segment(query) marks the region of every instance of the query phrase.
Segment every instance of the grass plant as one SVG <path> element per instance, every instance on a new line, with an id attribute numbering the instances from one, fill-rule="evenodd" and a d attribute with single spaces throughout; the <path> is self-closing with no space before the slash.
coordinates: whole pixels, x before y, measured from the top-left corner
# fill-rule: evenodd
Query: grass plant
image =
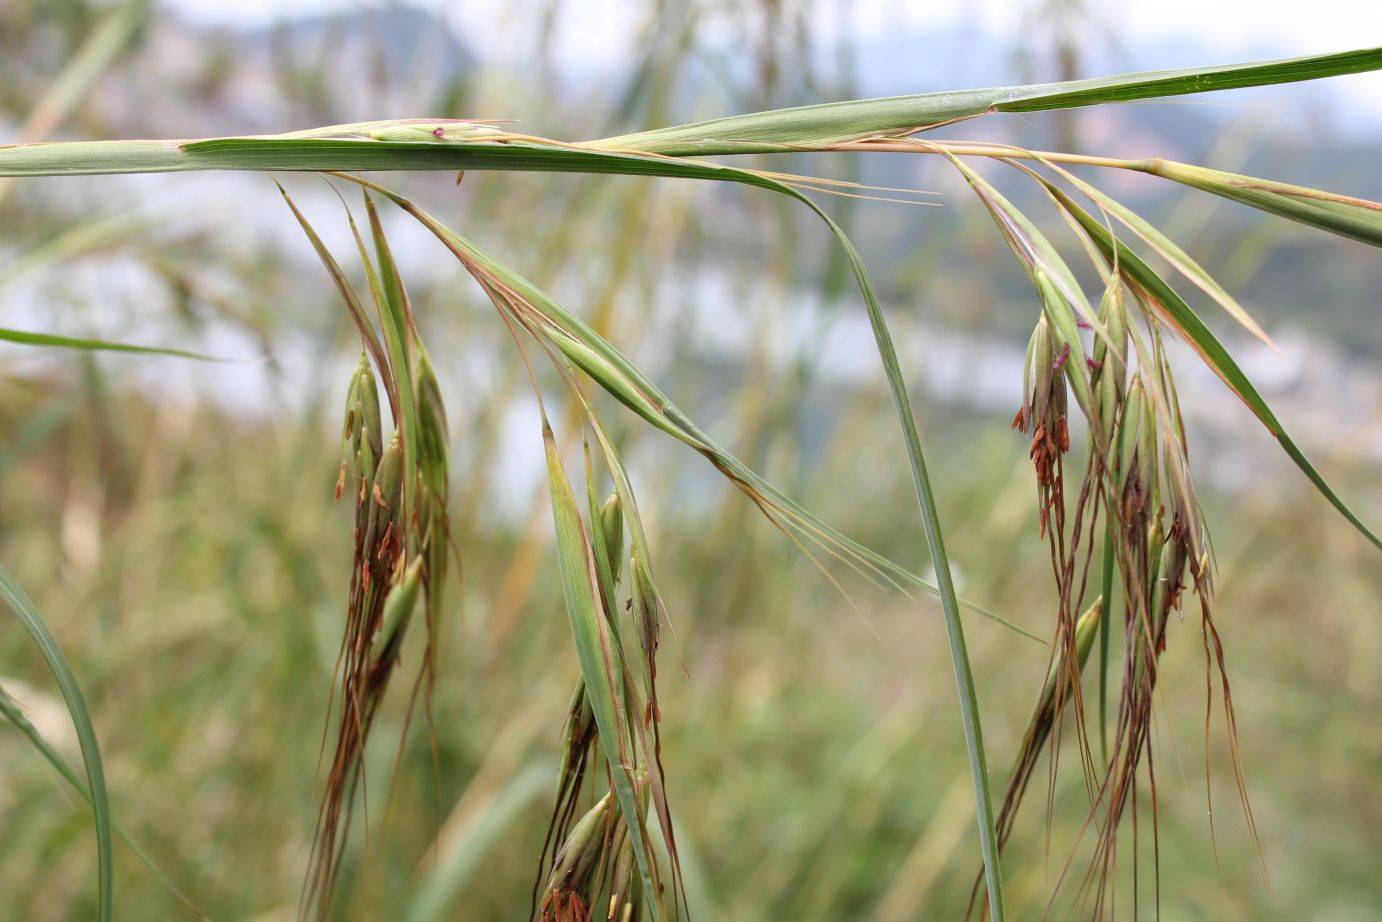
<path id="1" fill-rule="evenodd" d="M 270 136 L 194 140 L 53 142 L 0 147 L 0 177 L 222 170 L 314 172 L 359 191 L 369 239 L 345 206 L 366 298 L 282 184 L 278 188 L 341 296 L 360 343 L 361 357 L 348 382 L 337 495 L 353 504 L 353 557 L 323 749 L 325 771 L 300 912 L 327 918 L 349 857 L 352 813 L 368 816 L 369 743 L 419 609 L 425 626 L 400 733 L 400 762 L 416 703 L 430 726 L 436 677 L 450 653 L 440 647 L 447 577 L 467 555 L 452 523 L 451 436 L 441 395 L 448 362 L 431 358 L 375 200 L 394 205 L 442 243 L 492 304 L 526 371 L 539 412 L 560 586 L 580 673 L 567 707 L 557 791 L 535 875 L 531 912 L 545 920 L 680 918 L 691 915 L 693 883 L 675 829 L 658 681 L 658 654 L 670 615 L 654 572 L 652 543 L 619 442 L 596 410 L 597 392 L 702 458 L 848 597 L 835 574 L 842 565 L 868 582 L 935 594 L 941 606 L 960 706 L 984 888 L 970 902 L 995 921 L 1008 917 L 1002 852 L 1040 756 L 1049 748 L 1052 797 L 1067 704 L 1093 845 L 1087 866 L 1061 860 L 1054 889 L 1072 884 L 1077 907 L 1096 916 L 1115 916 L 1120 832 L 1132 817 L 1134 906 L 1139 902 L 1138 815 L 1150 811 L 1153 891 L 1160 889 L 1159 803 L 1153 757 L 1153 713 L 1168 636 L 1188 598 L 1198 602 L 1207 694 L 1212 707 L 1215 673 L 1244 821 L 1254 837 L 1224 650 L 1213 615 L 1216 584 L 1212 544 L 1196 489 L 1168 340 L 1181 339 L 1240 399 L 1327 501 L 1370 543 L 1382 541 L 1309 460 L 1210 325 L 1130 243 L 1141 244 L 1254 336 L 1272 341 L 1236 298 L 1173 239 L 1073 170 L 1087 168 L 1145 173 L 1369 245 L 1382 245 L 1382 205 L 1359 198 L 1158 159 L 1123 160 L 978 142 L 932 141 L 925 132 L 998 112 L 1037 112 L 1291 82 L 1382 69 L 1382 49 L 1363 50 L 1291 60 L 806 106 L 573 143 L 526 135 L 502 125 L 452 119 L 405 119 L 337 125 Z M 723 182 L 770 191 L 806 208 L 825 225 L 862 297 L 900 431 L 933 578 L 924 578 L 833 527 L 709 434 L 605 334 L 523 275 L 402 195 L 359 172 L 417 170 L 586 173 Z M 1036 317 L 1014 427 L 1030 437 L 1038 536 L 1047 544 L 1054 601 L 1046 675 L 1004 796 L 996 810 L 969 642 L 972 614 L 1015 626 L 976 603 L 960 599 L 918 423 L 884 307 L 859 250 L 821 201 L 859 197 L 926 205 L 923 194 L 704 159 L 804 153 L 941 156 L 964 178 L 1031 283 Z M 98 839 L 98 915 L 112 914 L 112 819 L 95 735 L 72 670 L 24 592 L 1 570 L 6 599 L 34 637 L 61 688 L 80 738 Z M 992 163 L 1032 182 L 1076 239 L 1090 268 L 1076 272 L 1048 233 L 980 171 Z M 188 355 L 174 350 L 7 330 L 0 337 L 41 346 Z M 567 475 L 562 446 L 584 445 L 584 503 Z M 1085 418 L 1084 459 L 1067 482 L 1073 413 Z M 1083 669 L 1098 642 L 1099 709 L 1086 706 Z M 570 412 L 553 424 L 541 375 L 552 374 Z M 1116 680 L 1108 678 L 1111 642 L 1123 654 Z M 1110 739 L 1104 689 L 1115 697 Z M 1079 280 L 1098 279 L 1096 298 Z"/>

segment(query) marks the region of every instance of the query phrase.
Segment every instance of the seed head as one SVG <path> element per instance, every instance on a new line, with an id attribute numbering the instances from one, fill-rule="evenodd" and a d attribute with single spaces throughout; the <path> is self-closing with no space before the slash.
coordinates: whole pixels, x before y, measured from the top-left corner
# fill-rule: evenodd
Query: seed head
<path id="1" fill-rule="evenodd" d="M 1140 379 L 1134 379 L 1128 390 L 1116 434 L 1117 438 L 1115 447 L 1114 468 L 1119 475 L 1119 490 L 1126 491 L 1133 468 L 1143 417 L 1142 406 L 1144 402 L 1143 388 Z"/>
<path id="2" fill-rule="evenodd" d="M 396 433 L 383 453 L 373 480 L 372 496 L 384 515 L 392 517 L 398 513 L 402 480 L 402 447 Z"/>
<path id="3" fill-rule="evenodd" d="M 444 507 L 447 490 L 449 436 L 445 410 L 437 378 L 424 351 L 419 364 L 417 380 L 418 452 L 419 475 L 426 492 L 438 506 Z M 445 515 L 443 507 L 439 514 Z"/>
<path id="4" fill-rule="evenodd" d="M 586 693 L 583 679 L 578 678 L 570 700 L 564 736 L 564 745 L 560 776 L 565 777 L 584 756 L 595 736 L 596 730 L 592 706 Z"/>
<path id="5" fill-rule="evenodd" d="M 1157 482 L 1158 460 L 1158 427 L 1155 409 L 1150 399 L 1144 399 L 1142 403 L 1143 418 L 1140 429 L 1138 442 L 1137 457 L 1140 478 L 1150 491 L 1155 491 Z"/>
<path id="6" fill-rule="evenodd" d="M 361 419 L 362 442 L 367 443 L 373 457 L 377 459 L 383 450 L 381 416 L 377 382 L 372 368 L 362 353 L 360 367 L 356 368 L 360 386 L 357 391 L 358 409 Z"/>
<path id="7" fill-rule="evenodd" d="M 407 569 L 398 583 L 391 588 L 386 598 L 379 637 L 383 643 L 376 662 L 383 662 L 395 655 L 409 624 L 422 584 L 422 560 L 418 557 Z"/>
<path id="8" fill-rule="evenodd" d="M 1112 351 L 1103 337 L 1095 336 L 1090 365 L 1099 425 L 1106 431 L 1116 418 L 1118 408 L 1126 393 L 1128 322 L 1120 288 L 1111 288 L 1101 304 L 1100 320 L 1113 346 Z"/>
<path id="9" fill-rule="evenodd" d="M 590 899 L 587 883 L 603 849 L 612 808 L 611 794 L 607 794 L 574 825 L 555 857 L 540 910 L 540 917 L 544 922 L 571 919 L 588 919 Z"/>
<path id="10" fill-rule="evenodd" d="M 1044 315 L 1039 318 L 1028 344 L 1024 369 L 1023 402 L 1012 426 L 1025 434 L 1046 420 L 1054 390 L 1063 390 L 1063 384 L 1057 384 L 1057 357 L 1049 323 Z"/>
<path id="11" fill-rule="evenodd" d="M 618 583 L 622 566 L 623 525 L 622 508 L 618 493 L 614 492 L 601 505 L 599 511 L 599 528 L 607 549 L 611 570 L 612 582 Z"/>

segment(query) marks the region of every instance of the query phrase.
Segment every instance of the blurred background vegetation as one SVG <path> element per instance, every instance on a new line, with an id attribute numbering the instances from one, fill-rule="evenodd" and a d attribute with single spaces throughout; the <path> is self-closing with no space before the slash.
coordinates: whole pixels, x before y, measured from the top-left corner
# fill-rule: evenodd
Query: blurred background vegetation
<path id="1" fill-rule="evenodd" d="M 211 918 L 293 918 L 313 822 L 316 765 L 350 568 L 350 510 L 332 503 L 341 399 L 359 346 L 334 290 L 266 177 L 246 173 L 35 180 L 0 187 L 0 305 L 7 326 L 189 348 L 243 360 L 230 365 L 0 348 L 0 557 L 35 597 L 82 680 L 102 744 L 116 817 Z M 286 19 L 271 13 L 218 20 L 201 6 L 7 1 L 0 5 L 0 140 L 257 134 L 352 120 L 420 115 L 517 119 L 532 134 L 577 139 L 777 105 L 1208 62 L 1215 46 L 1145 47 L 1106 8 L 1070 0 L 1030 0 L 999 30 L 983 22 L 881 34 L 858 26 L 872 14 L 822 0 L 582 4 L 527 0 L 472 16 L 418 6 L 355 4 Z M 862 614 L 697 456 L 610 408 L 645 509 L 677 643 L 663 646 L 664 748 L 693 910 L 706 919 L 958 918 L 979 862 L 948 649 L 937 605 L 844 579 Z M 828 521 L 907 566 L 926 568 L 906 466 L 862 311 L 831 243 L 800 212 L 768 195 L 661 180 L 476 173 L 395 177 L 390 182 L 577 309 L 748 462 Z M 1379 684 L 1381 568 L 1366 543 L 1318 498 L 1246 411 L 1192 358 L 1180 386 L 1220 570 L 1219 612 L 1269 885 L 1235 804 L 1227 749 L 1217 716 L 1205 754 L 1203 650 L 1193 621 L 1170 635 L 1157 728 L 1162 913 L 1168 918 L 1374 918 L 1382 909 Z M 447 600 L 434 724 L 400 740 L 407 695 L 392 695 L 369 754 L 369 829 L 348 854 L 337 911 L 342 918 L 497 919 L 523 915 L 552 794 L 564 703 L 577 670 L 556 578 L 536 411 L 511 342 L 476 288 L 423 232 L 400 222 L 390 230 L 447 397 L 452 429 L 454 535 L 464 573 Z M 1007 428 L 1019 398 L 1021 350 L 1039 308 L 989 222 L 948 172 L 914 157 L 815 156 L 772 160 L 773 168 L 942 191 L 944 208 L 832 201 L 878 279 L 915 392 L 961 592 L 1044 636 L 1051 630 L 1049 565 L 1037 533 L 1026 442 Z M 1369 523 L 1382 519 L 1382 272 L 1371 249 L 1161 186 L 1121 179 L 1120 196 L 1174 236 L 1249 306 L 1286 351 L 1282 358 L 1220 326 L 1279 414 Z M 1163 155 L 1382 200 L 1382 121 L 1322 85 L 1257 90 L 1200 104 L 1135 105 L 956 126 L 944 133 L 1115 155 Z M 11 727 L 0 727 L 0 917 L 85 920 L 95 913 L 89 814 Z M 981 620 L 968 631 L 997 787 L 1006 776 L 1047 663 L 1044 647 Z M 1085 818 L 1074 761 L 1067 759 L 1048 812 L 1043 768 L 1004 863 L 1015 918 L 1040 916 Z M 64 708 L 26 635 L 9 619 L 0 633 L 0 681 L 74 765 L 80 760 Z M 117 916 L 173 919 L 189 914 L 126 849 L 117 845 Z M 289 186 L 340 255 L 350 243 L 333 195 L 320 179 L 292 178 Z M 1205 808 L 1205 755 L 1215 775 L 1217 865 Z"/>

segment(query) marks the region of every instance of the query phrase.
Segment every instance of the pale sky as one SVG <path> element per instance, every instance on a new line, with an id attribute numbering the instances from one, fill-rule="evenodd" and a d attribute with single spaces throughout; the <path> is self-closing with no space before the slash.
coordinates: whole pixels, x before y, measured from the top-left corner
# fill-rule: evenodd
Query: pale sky
<path id="1" fill-rule="evenodd" d="M 1086 0 L 1096 22 L 1124 47 L 1140 49 L 1173 43 L 1191 43 L 1204 49 L 1206 60 L 1148 60 L 1144 66 L 1156 69 L 1294 56 L 1382 45 L 1382 1 L 1369 0 L 1158 0 L 1153 4 L 1115 0 Z M 1019 29 L 1038 0 L 827 0 L 818 4 L 815 34 L 847 33 L 860 43 L 952 26 L 976 29 L 1014 47 L 1020 45 Z M 627 45 L 647 8 L 647 0 L 570 0 L 565 5 L 556 43 L 557 56 L 567 65 L 590 66 L 626 58 Z M 410 4 L 432 10 L 451 24 L 476 52 L 508 57 L 532 38 L 533 10 L 539 5 L 529 0 L 423 0 Z M 288 17 L 387 5 L 381 0 L 167 0 L 167 5 L 202 23 L 247 26 L 268 24 Z M 1325 91 L 1355 112 L 1354 127 L 1382 125 L 1382 74 L 1335 78 Z M 1006 83 L 1016 78 L 1006 73 L 991 82 Z M 915 90 L 959 88 L 927 86 Z"/>
<path id="2" fill-rule="evenodd" d="M 1294 55 L 1382 44 L 1382 4 L 1368 0 L 1311 0 L 1307 3 L 1278 0 L 1159 0 L 1155 3 L 1089 0 L 1098 20 L 1115 25 L 1127 42 L 1191 37 L 1223 52 L 1248 50 L 1265 45 L 1279 45 L 1284 53 Z M 943 23 L 977 23 L 1000 35 L 1011 30 L 1014 18 L 1033 4 L 1022 0 L 855 0 L 837 5 L 822 4 L 823 17 L 832 26 L 840 20 L 829 11 L 845 8 L 851 29 L 861 38 L 897 33 L 904 29 L 922 30 Z M 382 4 L 361 0 L 165 0 L 168 4 L 204 21 L 247 24 L 268 22 L 282 17 Z M 569 4 L 570 45 L 607 45 L 611 30 L 634 19 L 644 4 L 632 0 L 582 0 Z M 494 20 L 518 5 L 511 0 L 425 0 L 417 5 L 447 12 L 448 19 Z"/>

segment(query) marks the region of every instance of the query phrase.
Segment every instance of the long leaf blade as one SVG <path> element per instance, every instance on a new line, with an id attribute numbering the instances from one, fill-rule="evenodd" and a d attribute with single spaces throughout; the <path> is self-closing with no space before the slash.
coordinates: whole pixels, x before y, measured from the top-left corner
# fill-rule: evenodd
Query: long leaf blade
<path id="1" fill-rule="evenodd" d="M 403 142 L 321 137 L 322 133 L 365 134 L 400 122 L 376 122 L 336 126 L 275 137 L 203 140 L 70 142 L 0 147 L 0 176 L 20 176 L 225 169 L 276 170 L 558 170 L 578 172 L 626 172 L 626 168 L 591 155 L 601 150 L 672 157 L 800 150 L 879 136 L 899 135 L 993 112 L 1021 112 L 1075 107 L 1301 81 L 1382 69 L 1382 47 L 1365 49 L 1265 62 L 1130 74 L 1059 83 L 951 91 L 833 103 L 754 113 L 626 135 L 578 145 L 537 145 L 516 141 Z"/>
<path id="2" fill-rule="evenodd" d="M 1375 246 L 1382 246 L 1382 203 L 1290 184 L 1155 158 L 1136 167 L 1142 171 L 1235 201 L 1245 205 Z"/>
<path id="3" fill-rule="evenodd" d="M 80 338 L 37 332 L 0 328 L 0 341 L 33 346 L 70 349 L 84 351 L 100 351 L 182 358 L 208 362 L 223 362 L 227 360 L 189 351 L 171 348 L 146 346 L 86 338 Z"/>
<path id="4" fill-rule="evenodd" d="M 7 569 L 0 564 L 0 595 L 30 634 L 58 684 L 75 727 L 87 776 L 95 824 L 98 860 L 98 912 L 101 922 L 110 922 L 113 905 L 113 862 L 111 813 L 99 746 L 82 693 L 65 655 L 31 600 Z"/>
<path id="5" fill-rule="evenodd" d="M 906 133 L 992 112 L 1024 112 L 1075 107 L 1309 80 L 1382 68 L 1382 47 L 1257 63 L 1139 73 L 1048 84 L 954 91 L 808 106 L 739 116 L 633 134 L 600 142 L 610 149 L 638 150 L 675 156 L 778 151 L 798 146 L 846 142 L 886 133 Z"/>

